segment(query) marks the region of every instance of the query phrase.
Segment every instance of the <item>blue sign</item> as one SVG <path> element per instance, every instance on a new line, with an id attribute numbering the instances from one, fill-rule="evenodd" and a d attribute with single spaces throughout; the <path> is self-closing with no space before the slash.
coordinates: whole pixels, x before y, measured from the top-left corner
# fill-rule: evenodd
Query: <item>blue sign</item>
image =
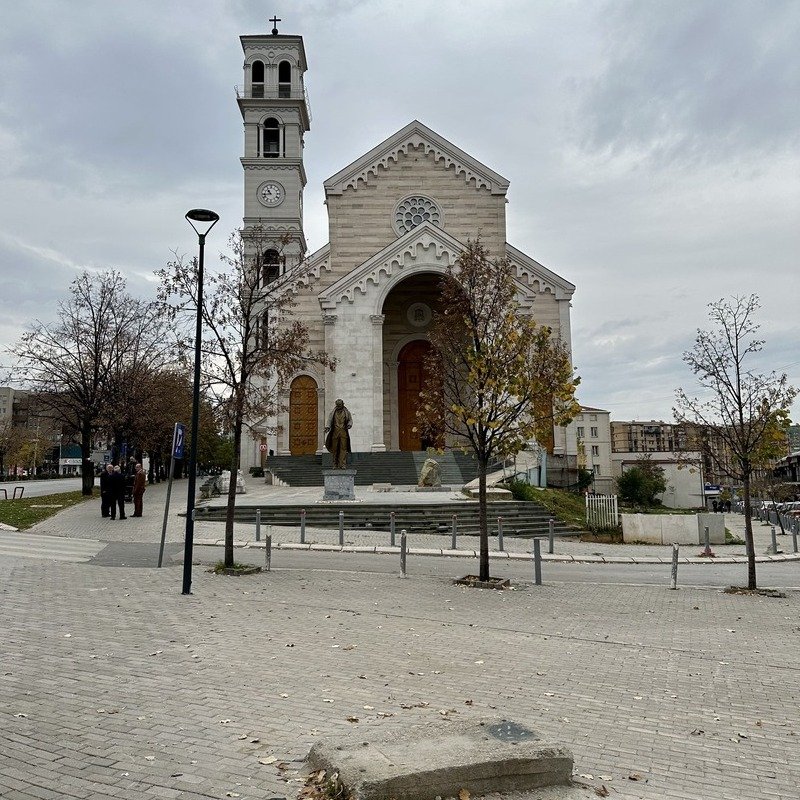
<path id="1" fill-rule="evenodd" d="M 180 423 L 175 423 L 173 439 L 173 449 L 172 456 L 176 459 L 184 459 L 185 434 L 185 426 Z"/>

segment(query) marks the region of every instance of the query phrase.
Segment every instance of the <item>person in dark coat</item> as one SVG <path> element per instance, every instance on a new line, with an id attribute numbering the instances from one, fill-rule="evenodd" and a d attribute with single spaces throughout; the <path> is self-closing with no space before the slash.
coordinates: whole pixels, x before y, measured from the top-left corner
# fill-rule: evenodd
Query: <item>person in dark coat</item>
<path id="1" fill-rule="evenodd" d="M 146 479 L 144 471 L 141 464 L 136 464 L 132 494 L 134 506 L 134 510 L 133 517 L 142 517 L 143 513 L 143 497 L 146 487 Z"/>
<path id="2" fill-rule="evenodd" d="M 113 468 L 112 481 L 112 495 L 111 518 L 116 520 L 116 511 L 118 506 L 120 519 L 126 519 L 125 508 L 125 477 L 121 471 L 121 469 L 118 465 Z"/>
<path id="3" fill-rule="evenodd" d="M 100 476 L 101 512 L 102 517 L 107 518 L 110 516 L 113 503 L 113 465 L 108 464 L 102 472 Z"/>

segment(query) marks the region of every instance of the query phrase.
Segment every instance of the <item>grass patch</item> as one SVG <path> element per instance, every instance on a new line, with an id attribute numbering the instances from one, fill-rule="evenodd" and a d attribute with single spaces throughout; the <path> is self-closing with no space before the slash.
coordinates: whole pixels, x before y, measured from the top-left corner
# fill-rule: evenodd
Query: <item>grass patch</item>
<path id="1" fill-rule="evenodd" d="M 726 526 L 725 531 L 725 544 L 732 545 L 744 545 L 746 544 L 744 540 L 737 536 L 734 536 Z"/>
<path id="2" fill-rule="evenodd" d="M 575 527 L 585 528 L 586 513 L 584 496 L 579 494 L 557 489 L 541 489 L 530 485 L 522 481 L 507 481 L 506 486 L 512 493 L 515 499 L 534 502 L 548 510 L 559 520 Z"/>
<path id="3" fill-rule="evenodd" d="M 6 500 L 0 499 L 0 522 L 21 530 L 25 530 L 44 520 L 48 519 L 64 509 L 94 498 L 99 498 L 99 493 L 93 492 L 92 496 L 83 496 L 80 490 L 75 491 L 35 497 L 25 497 L 14 500 Z"/>

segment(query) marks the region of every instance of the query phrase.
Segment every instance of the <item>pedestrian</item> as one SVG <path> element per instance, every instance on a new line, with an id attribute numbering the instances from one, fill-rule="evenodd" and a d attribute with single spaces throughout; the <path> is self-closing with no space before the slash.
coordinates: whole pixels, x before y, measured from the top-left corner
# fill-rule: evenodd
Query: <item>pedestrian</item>
<path id="1" fill-rule="evenodd" d="M 730 499 L 729 499 L 725 501 L 725 511 L 726 513 L 730 513 L 732 507 L 732 503 Z"/>
<path id="2" fill-rule="evenodd" d="M 105 469 L 101 472 L 100 479 L 101 509 L 101 513 L 102 517 L 107 518 L 111 515 L 113 500 L 113 471 L 114 469 L 112 464 L 108 464 Z"/>
<path id="3" fill-rule="evenodd" d="M 712 506 L 713 510 L 714 513 L 718 512 L 718 502 L 715 498 L 712 502 Z"/>
<path id="4" fill-rule="evenodd" d="M 135 466 L 135 471 L 132 497 L 133 495 L 134 510 L 133 517 L 143 517 L 143 495 L 146 489 L 146 480 L 142 465 L 137 463 Z"/>
<path id="5" fill-rule="evenodd" d="M 117 465 L 113 467 L 112 482 L 112 495 L 111 518 L 116 520 L 116 511 L 118 507 L 120 519 L 126 519 L 125 508 L 125 477 L 122 472 L 120 466 Z"/>

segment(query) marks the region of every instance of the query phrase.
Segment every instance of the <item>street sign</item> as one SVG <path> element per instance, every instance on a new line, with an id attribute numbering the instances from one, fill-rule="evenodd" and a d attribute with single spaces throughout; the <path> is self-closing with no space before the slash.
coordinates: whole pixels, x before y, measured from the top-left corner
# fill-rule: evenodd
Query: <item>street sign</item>
<path id="1" fill-rule="evenodd" d="M 176 459 L 184 459 L 185 434 L 185 425 L 176 422 L 174 428 L 172 457 Z"/>
<path id="2" fill-rule="evenodd" d="M 268 446 L 267 448 L 267 444 L 263 443 L 261 444 L 260 444 L 259 448 L 262 453 L 265 452 L 267 452 Z"/>

